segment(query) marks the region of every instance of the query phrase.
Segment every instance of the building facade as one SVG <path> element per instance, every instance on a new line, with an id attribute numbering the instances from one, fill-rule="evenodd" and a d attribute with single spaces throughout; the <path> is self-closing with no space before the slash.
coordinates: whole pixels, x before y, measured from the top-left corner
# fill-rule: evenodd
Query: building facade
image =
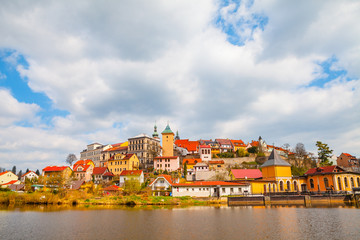
<path id="1" fill-rule="evenodd" d="M 153 138 L 145 134 L 141 134 L 139 135 L 128 139 L 129 144 L 128 147 L 128 153 L 135 154 L 136 154 L 140 162 L 140 169 L 146 169 L 153 166 L 153 161 L 154 157 L 156 157 L 160 155 L 161 148 L 160 145 L 160 140 L 157 138 Z"/>
<path id="2" fill-rule="evenodd" d="M 175 156 L 160 156 L 162 157 L 158 157 L 154 158 L 154 169 L 157 171 L 161 170 L 162 171 L 172 172 L 173 171 L 177 171 L 180 167 L 179 160 L 180 162 L 179 157 Z"/>
<path id="3" fill-rule="evenodd" d="M 101 165 L 100 162 L 102 158 L 102 153 L 103 151 L 112 147 L 111 145 L 103 145 L 99 143 L 93 143 L 86 146 L 88 147 L 81 152 L 80 153 L 80 160 L 89 159 L 93 161 L 95 165 L 95 166 L 99 167 Z"/>

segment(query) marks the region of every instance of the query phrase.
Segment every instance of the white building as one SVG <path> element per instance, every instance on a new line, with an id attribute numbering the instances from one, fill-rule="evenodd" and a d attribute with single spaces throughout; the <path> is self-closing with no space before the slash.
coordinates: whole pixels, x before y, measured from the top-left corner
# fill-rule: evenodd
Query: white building
<path id="1" fill-rule="evenodd" d="M 149 184 L 149 186 L 153 191 L 158 190 L 156 191 L 163 190 L 169 190 L 174 182 L 173 181 L 170 175 L 159 175 L 156 179 Z M 177 182 L 176 180 L 175 182 Z"/>
<path id="2" fill-rule="evenodd" d="M 211 160 L 212 155 L 211 154 L 211 146 L 207 145 L 199 145 L 199 152 L 201 160 L 206 162 Z"/>
<path id="3" fill-rule="evenodd" d="M 33 180 L 33 179 L 37 179 L 39 177 L 34 171 L 30 171 L 22 175 L 20 180 L 21 182 L 25 182 L 26 179 Z"/>
<path id="4" fill-rule="evenodd" d="M 172 196 L 175 197 L 187 196 L 194 197 L 219 197 L 233 195 L 241 195 L 246 194 L 251 192 L 251 188 L 250 184 L 244 183 L 227 182 L 221 181 L 201 181 L 197 182 L 180 184 L 173 184 L 172 191 Z"/>

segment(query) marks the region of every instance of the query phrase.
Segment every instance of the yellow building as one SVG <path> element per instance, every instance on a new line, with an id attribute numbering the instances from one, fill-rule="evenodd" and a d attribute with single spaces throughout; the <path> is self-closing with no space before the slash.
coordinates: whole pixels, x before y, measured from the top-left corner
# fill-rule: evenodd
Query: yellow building
<path id="1" fill-rule="evenodd" d="M 113 158 L 109 159 L 108 163 L 108 167 L 109 171 L 113 173 L 115 175 L 120 175 L 123 170 L 138 170 L 139 168 L 139 160 L 136 154 L 125 154 L 127 155 L 121 154 L 116 154 Z"/>
<path id="2" fill-rule="evenodd" d="M 1 173 L 0 174 L 0 185 L 5 185 L 9 183 L 14 184 L 14 183 L 18 183 L 19 182 L 18 180 L 18 176 L 13 173 L 10 171 L 6 171 Z"/>
<path id="3" fill-rule="evenodd" d="M 174 134 L 170 128 L 168 123 L 165 129 L 161 134 L 162 134 L 162 156 L 174 156 L 173 150 L 174 146 Z"/>

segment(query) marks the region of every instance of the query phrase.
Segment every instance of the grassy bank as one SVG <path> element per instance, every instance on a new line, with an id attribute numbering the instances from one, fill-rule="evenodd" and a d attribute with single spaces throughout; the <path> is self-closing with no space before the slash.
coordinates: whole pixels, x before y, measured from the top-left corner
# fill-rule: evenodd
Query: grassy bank
<path id="1" fill-rule="evenodd" d="M 219 200 L 207 199 L 199 199 L 188 197 L 177 197 L 159 196 L 137 195 L 121 196 L 123 195 L 113 196 L 99 196 L 79 191 L 70 191 L 66 192 L 56 193 L 44 192 L 25 193 L 5 192 L 0 192 L 0 204 L 13 205 L 37 204 L 78 205 L 164 205 L 199 206 L 227 203 Z"/>

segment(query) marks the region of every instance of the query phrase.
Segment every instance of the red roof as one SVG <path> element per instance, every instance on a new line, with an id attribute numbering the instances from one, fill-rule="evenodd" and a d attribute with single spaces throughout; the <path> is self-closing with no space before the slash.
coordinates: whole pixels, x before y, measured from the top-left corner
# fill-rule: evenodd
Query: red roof
<path id="1" fill-rule="evenodd" d="M 356 157 L 348 153 L 342 153 L 346 156 L 349 157 L 354 160 L 356 160 Z"/>
<path id="2" fill-rule="evenodd" d="M 188 187 L 195 186 L 217 186 L 215 185 L 226 186 L 224 185 L 231 186 L 247 185 L 249 184 L 244 183 L 229 182 L 219 181 L 199 181 L 197 182 L 187 183 L 183 183 L 173 184 L 173 187 L 182 186 L 190 186 Z"/>
<path id="3" fill-rule="evenodd" d="M 117 147 L 112 146 L 114 147 L 104 150 L 103 152 L 119 151 L 126 150 L 129 148 L 126 146 L 120 147 L 122 146 L 115 146 Z"/>
<path id="4" fill-rule="evenodd" d="M 9 172 L 12 172 L 10 171 L 6 171 L 1 173 L 0 172 L 0 176 L 5 174 Z"/>
<path id="5" fill-rule="evenodd" d="M 19 180 L 12 180 L 9 182 L 1 184 L 4 185 L 9 185 L 13 184 Z"/>
<path id="6" fill-rule="evenodd" d="M 245 145 L 244 142 L 241 140 L 231 140 L 231 141 L 234 146 L 241 147 L 246 147 L 246 143 Z"/>
<path id="7" fill-rule="evenodd" d="M 23 177 L 32 172 L 37 175 L 35 172 L 30 170 L 30 171 L 22 175 L 21 177 Z M 0 173 L 0 175 L 1 175 L 1 174 Z"/>
<path id="8" fill-rule="evenodd" d="M 45 167 L 42 171 L 44 172 L 48 172 L 61 171 L 65 170 L 65 169 L 70 167 L 67 166 L 49 166 Z"/>
<path id="9" fill-rule="evenodd" d="M 199 141 L 190 141 L 187 139 L 180 139 L 175 141 L 175 145 L 179 147 L 186 148 L 189 152 L 193 152 L 197 151 L 197 149 L 199 145 Z"/>
<path id="10" fill-rule="evenodd" d="M 137 176 L 141 175 L 142 171 L 143 170 L 123 170 L 120 175 L 121 176 Z"/>
<path id="11" fill-rule="evenodd" d="M 127 160 L 129 159 L 134 155 L 136 154 L 126 154 L 126 156 L 121 160 Z"/>
<path id="12" fill-rule="evenodd" d="M 171 179 L 171 176 L 170 175 L 162 174 L 163 175 L 159 175 L 156 179 L 152 181 L 149 185 L 151 185 L 158 179 L 162 177 L 165 179 L 166 179 L 166 180 L 171 186 L 173 183 Z"/>
<path id="13" fill-rule="evenodd" d="M 79 164 L 74 166 L 74 171 L 81 172 L 86 172 L 87 170 L 90 166 L 90 165 Z M 77 169 L 81 166 L 83 169 L 84 170 L 79 170 Z"/>
<path id="14" fill-rule="evenodd" d="M 155 159 L 176 159 L 179 157 L 175 156 L 162 156 L 158 157 L 153 158 Z"/>
<path id="15" fill-rule="evenodd" d="M 107 172 L 103 175 L 106 176 L 114 176 L 114 174 L 110 172 Z"/>
<path id="16" fill-rule="evenodd" d="M 74 165 L 86 164 L 93 163 L 92 160 L 87 159 L 85 160 L 79 160 L 73 165 L 76 166 Z"/>
<path id="17" fill-rule="evenodd" d="M 199 148 L 211 148 L 211 146 L 207 145 L 200 145 Z"/>
<path id="18" fill-rule="evenodd" d="M 250 144 L 251 146 L 256 147 L 260 144 L 259 143 L 258 141 L 252 141 Z"/>
<path id="19" fill-rule="evenodd" d="M 104 174 L 104 173 L 107 169 L 107 167 L 95 167 L 93 170 L 93 175 L 95 175 Z"/>
<path id="20" fill-rule="evenodd" d="M 222 160 L 211 160 L 210 159 L 209 164 L 224 164 L 224 161 Z"/>
<path id="21" fill-rule="evenodd" d="M 338 169 L 340 173 L 341 172 L 345 171 L 343 169 L 339 167 L 334 165 L 335 166 L 329 166 L 314 168 L 308 170 L 305 174 L 305 175 L 316 174 L 331 173 L 336 171 L 333 170 Z"/>
<path id="22" fill-rule="evenodd" d="M 194 165 L 200 162 L 202 162 L 202 160 L 198 158 L 196 159 L 183 159 L 183 165 L 184 165 L 186 161 L 187 163 L 187 165 Z"/>
<path id="23" fill-rule="evenodd" d="M 236 179 L 252 179 L 261 178 L 262 176 L 262 172 L 258 169 L 231 169 L 232 174 L 233 174 Z"/>

